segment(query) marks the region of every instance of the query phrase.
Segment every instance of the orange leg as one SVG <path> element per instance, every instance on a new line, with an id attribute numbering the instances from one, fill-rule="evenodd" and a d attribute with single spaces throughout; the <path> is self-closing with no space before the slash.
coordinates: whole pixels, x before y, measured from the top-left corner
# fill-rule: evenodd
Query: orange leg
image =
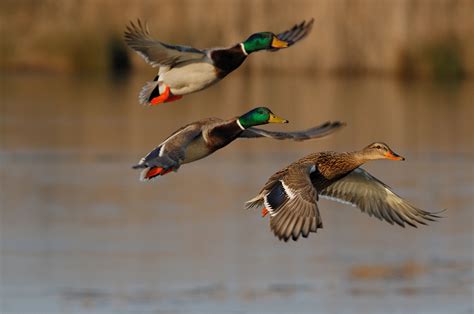
<path id="1" fill-rule="evenodd" d="M 163 170 L 163 168 L 159 167 L 155 168 L 152 168 L 146 173 L 145 178 L 149 179 L 154 177 L 160 174 Z"/>
<path id="2" fill-rule="evenodd" d="M 173 95 L 169 96 L 167 100 L 164 102 L 172 102 L 180 99 L 184 96 L 178 95 Z"/>
<path id="3" fill-rule="evenodd" d="M 158 104 L 166 102 L 170 95 L 170 90 L 169 86 L 166 86 L 164 92 L 160 95 L 159 96 L 154 98 L 150 101 L 151 105 L 158 105 Z"/>
<path id="4" fill-rule="evenodd" d="M 170 91 L 170 87 L 169 86 L 165 86 L 165 88 L 164 92 L 160 95 L 154 98 L 150 101 L 151 105 L 157 105 L 161 103 L 171 102 L 174 101 L 178 100 L 182 98 L 182 96 L 178 95 L 172 95 Z"/>
<path id="5" fill-rule="evenodd" d="M 165 175 L 173 170 L 173 168 L 165 169 L 161 167 L 153 167 L 146 173 L 145 177 L 146 179 L 150 179 L 159 175 L 163 176 L 164 175 Z"/>
<path id="6" fill-rule="evenodd" d="M 262 211 L 262 217 L 264 217 L 270 212 L 265 208 L 263 208 Z"/>

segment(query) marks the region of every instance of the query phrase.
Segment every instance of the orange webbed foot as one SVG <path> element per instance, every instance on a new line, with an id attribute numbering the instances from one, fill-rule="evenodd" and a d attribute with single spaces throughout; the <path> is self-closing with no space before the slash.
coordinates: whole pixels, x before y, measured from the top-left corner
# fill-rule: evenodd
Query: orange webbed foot
<path id="1" fill-rule="evenodd" d="M 161 103 L 167 102 L 170 96 L 170 90 L 169 86 L 165 86 L 165 88 L 164 92 L 160 95 L 152 99 L 151 99 L 150 103 L 153 107 L 153 105 L 157 105 Z"/>
<path id="2" fill-rule="evenodd" d="M 174 170 L 173 168 L 163 169 L 165 168 L 159 167 L 153 167 L 148 170 L 149 171 L 145 174 L 144 178 L 149 180 L 157 176 L 163 176 Z"/>
<path id="3" fill-rule="evenodd" d="M 169 96 L 167 100 L 164 102 L 172 102 L 180 99 L 184 96 L 178 95 L 173 95 Z"/>
<path id="4" fill-rule="evenodd" d="M 154 167 L 149 169 L 145 176 L 145 179 L 150 179 L 158 175 L 160 175 L 163 170 L 163 168 L 161 167 Z"/>
<path id="5" fill-rule="evenodd" d="M 269 212 L 266 208 L 263 208 L 262 211 L 262 218 L 266 216 Z"/>

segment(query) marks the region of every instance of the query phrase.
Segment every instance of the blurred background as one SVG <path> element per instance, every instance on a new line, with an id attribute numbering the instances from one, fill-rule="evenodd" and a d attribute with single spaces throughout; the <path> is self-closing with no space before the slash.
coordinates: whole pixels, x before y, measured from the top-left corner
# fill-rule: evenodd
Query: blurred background
<path id="1" fill-rule="evenodd" d="M 316 1 L 222 0 L 129 1 L 95 0 L 69 1 L 1 0 L 0 5 L 0 107 L 0 312 L 5 313 L 282 312 L 350 313 L 473 313 L 474 247 L 473 226 L 474 180 L 473 109 L 474 89 L 474 4 L 472 0 L 324 0 Z M 443 220 L 417 229 L 403 229 L 374 219 L 349 206 L 323 200 L 319 203 L 325 229 L 298 242 L 281 243 L 270 232 L 267 219 L 243 209 L 243 202 L 254 196 L 272 173 L 305 154 L 322 150 L 351 151 L 375 141 L 383 141 L 408 159 L 404 162 L 377 161 L 364 167 L 398 193 L 424 210 L 448 209 Z M 190 45 L 200 48 L 231 45 L 258 31 L 280 32 L 311 16 L 316 22 L 308 38 L 291 48 L 277 53 L 256 53 L 219 84 L 175 102 L 152 108 L 140 107 L 137 97 L 144 82 L 153 78 L 157 72 L 123 44 L 122 33 L 131 19 L 147 20 L 153 36 L 165 42 Z M 263 140 L 239 140 L 215 154 L 146 185 L 130 167 L 181 125 L 209 116 L 227 118 L 243 113 L 258 105 L 265 105 L 292 123 L 268 129 L 296 130 L 331 120 L 344 120 L 348 127 L 326 139 L 298 143 Z"/>

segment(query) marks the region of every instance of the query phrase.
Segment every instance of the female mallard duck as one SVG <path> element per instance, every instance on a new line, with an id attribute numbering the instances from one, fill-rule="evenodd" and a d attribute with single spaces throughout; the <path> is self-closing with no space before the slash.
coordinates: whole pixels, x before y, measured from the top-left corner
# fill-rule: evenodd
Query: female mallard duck
<path id="1" fill-rule="evenodd" d="M 273 132 L 253 127 L 269 123 L 287 123 L 287 120 L 277 117 L 268 108 L 262 107 L 254 109 L 239 117 L 227 120 L 223 120 L 218 118 L 209 118 L 188 124 L 175 132 L 156 148 L 143 158 L 132 168 L 139 169 L 143 169 L 140 178 L 143 181 L 149 180 L 172 171 L 177 171 L 181 164 L 188 163 L 206 157 L 219 149 L 224 147 L 233 141 L 238 138 L 250 138 L 267 137 L 280 140 L 287 139 L 291 139 L 299 141 L 315 138 L 323 137 L 346 125 L 340 122 L 329 122 L 306 130 L 294 132 Z"/>
<path id="2" fill-rule="evenodd" d="M 142 24 L 140 20 L 127 26 L 124 36 L 127 44 L 154 67 L 160 67 L 158 74 L 154 80 L 146 83 L 139 95 L 139 102 L 144 105 L 155 105 L 180 99 L 184 95 L 199 91 L 208 87 L 222 79 L 241 65 L 250 53 L 261 50 L 274 51 L 291 46 L 306 36 L 312 28 L 313 19 L 307 23 L 304 21 L 288 30 L 277 35 L 270 32 L 261 32 L 253 34 L 244 41 L 227 48 L 198 49 L 187 46 L 170 45 L 153 39 L 150 35 L 147 26 Z"/>
<path id="3" fill-rule="evenodd" d="M 376 142 L 359 151 L 342 153 L 332 152 L 323 152 L 311 154 L 293 163 L 271 176 L 259 194 L 254 198 L 246 202 L 247 209 L 263 205 L 262 216 L 270 212 L 270 227 L 274 234 L 281 240 L 287 241 L 290 237 L 296 241 L 300 234 L 305 237 L 323 227 L 317 204 L 318 196 L 357 206 L 360 210 L 392 224 L 395 223 L 403 227 L 407 224 L 414 227 L 418 224 L 426 224 L 425 221 L 432 221 L 440 217 L 434 213 L 424 211 L 413 206 L 393 192 L 388 186 L 371 175 L 366 171 L 359 167 L 367 161 L 379 159 L 404 160 L 404 158 L 395 153 L 385 144 Z"/>

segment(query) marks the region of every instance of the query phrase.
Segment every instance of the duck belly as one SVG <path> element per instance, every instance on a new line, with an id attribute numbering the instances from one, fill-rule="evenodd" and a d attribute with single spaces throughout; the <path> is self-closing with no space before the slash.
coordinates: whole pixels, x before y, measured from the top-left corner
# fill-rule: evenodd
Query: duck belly
<path id="1" fill-rule="evenodd" d="M 208 156 L 209 155 L 214 152 L 207 145 L 204 140 L 203 137 L 200 136 L 189 144 L 187 147 L 184 161 L 181 163 L 189 163 L 203 158 Z"/>
<path id="2" fill-rule="evenodd" d="M 214 66 L 208 63 L 203 62 L 201 63 L 191 63 L 173 68 L 159 76 L 159 81 L 170 87 L 171 93 L 175 95 L 183 95 L 199 91 L 208 87 L 215 83 L 219 80 L 216 73 Z"/>

